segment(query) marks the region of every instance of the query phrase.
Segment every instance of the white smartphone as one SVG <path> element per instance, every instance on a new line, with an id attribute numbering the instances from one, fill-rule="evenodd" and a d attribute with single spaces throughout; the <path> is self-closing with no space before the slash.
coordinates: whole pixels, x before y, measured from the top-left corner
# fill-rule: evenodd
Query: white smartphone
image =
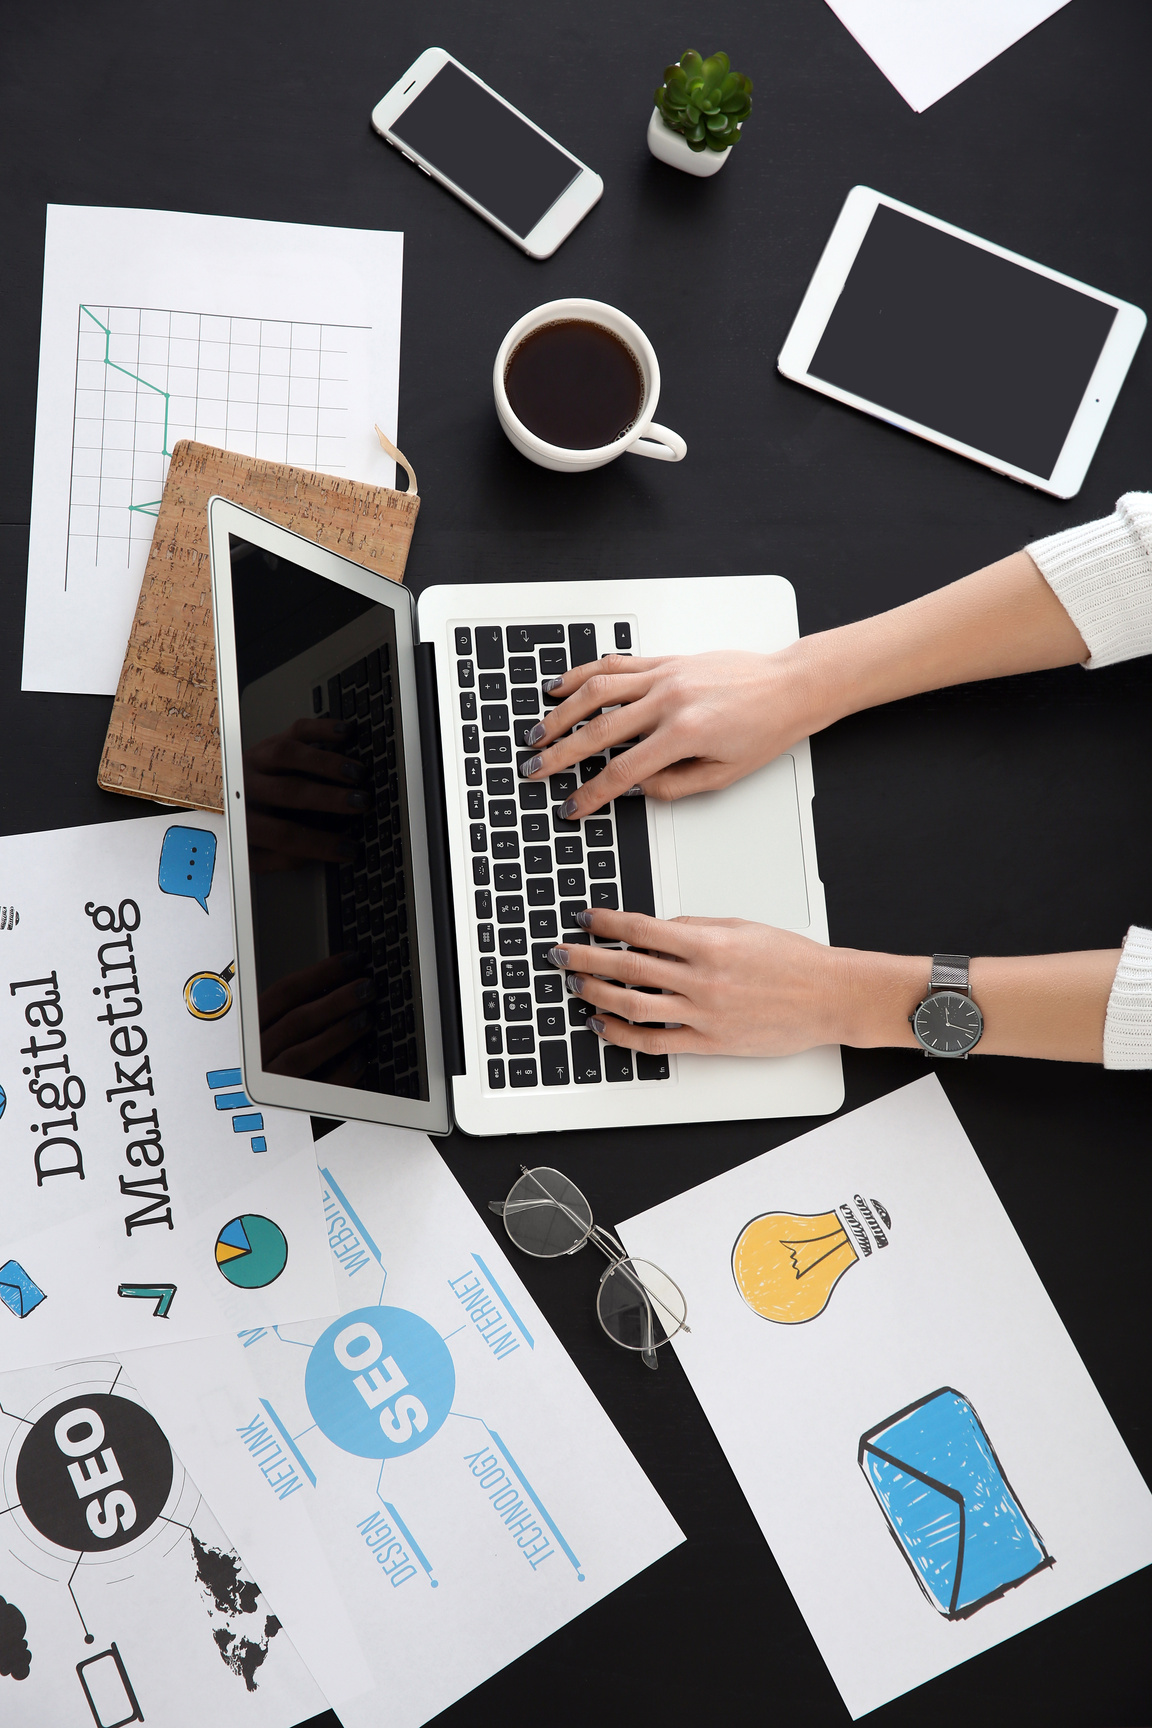
<path id="1" fill-rule="evenodd" d="M 777 362 L 784 376 L 1058 497 L 1068 498 L 1078 493 L 1147 322 L 1143 310 L 865 187 L 850 191 Z"/>
<path id="2" fill-rule="evenodd" d="M 371 112 L 374 129 L 418 167 L 437 180 L 531 257 L 549 257 L 603 194 L 603 180 L 441 48 L 426 49 Z"/>

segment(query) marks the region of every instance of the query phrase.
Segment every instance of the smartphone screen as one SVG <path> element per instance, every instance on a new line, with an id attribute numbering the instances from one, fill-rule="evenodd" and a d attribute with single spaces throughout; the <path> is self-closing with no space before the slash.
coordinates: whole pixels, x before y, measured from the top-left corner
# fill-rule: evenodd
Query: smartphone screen
<path id="1" fill-rule="evenodd" d="M 811 375 L 1037 475 L 1051 475 L 1115 319 L 1115 307 L 884 205 L 878 205 L 808 369 Z"/>
<path id="2" fill-rule="evenodd" d="M 580 172 L 580 166 L 450 61 L 438 72 L 388 130 L 515 234 L 525 239 Z"/>

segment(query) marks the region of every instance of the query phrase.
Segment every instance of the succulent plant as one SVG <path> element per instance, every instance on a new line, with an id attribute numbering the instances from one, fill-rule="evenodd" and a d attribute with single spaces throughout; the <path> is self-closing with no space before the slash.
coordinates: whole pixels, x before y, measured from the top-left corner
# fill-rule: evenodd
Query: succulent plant
<path id="1" fill-rule="evenodd" d="M 752 82 L 746 77 L 731 71 L 728 55 L 718 52 L 703 60 L 695 50 L 688 50 L 678 63 L 665 68 L 664 83 L 655 93 L 655 104 L 666 126 L 683 136 L 695 153 L 708 149 L 719 152 L 734 144 L 740 138 L 740 127 L 751 111 Z"/>

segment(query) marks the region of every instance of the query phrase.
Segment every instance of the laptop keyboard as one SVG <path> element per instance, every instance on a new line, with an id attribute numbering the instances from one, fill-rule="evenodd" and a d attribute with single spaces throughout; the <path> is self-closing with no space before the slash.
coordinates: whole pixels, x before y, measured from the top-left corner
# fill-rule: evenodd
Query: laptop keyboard
<path id="1" fill-rule="evenodd" d="M 575 913 L 589 905 L 654 913 L 645 800 L 623 798 L 582 820 L 564 820 L 560 809 L 579 784 L 604 769 L 605 757 L 593 755 L 545 782 L 521 782 L 517 765 L 534 752 L 525 737 L 555 700 L 544 695 L 541 680 L 597 659 L 602 651 L 632 651 L 632 624 L 616 622 L 612 647 L 598 648 L 595 623 L 454 625 L 455 676 L 471 870 L 473 988 L 478 990 L 485 1044 L 485 1079 L 490 1092 L 669 1080 L 671 1060 L 604 1044 L 584 1026 L 595 1007 L 565 992 L 564 976 L 546 958 L 557 943 L 588 945 L 593 939 L 575 923 Z"/>

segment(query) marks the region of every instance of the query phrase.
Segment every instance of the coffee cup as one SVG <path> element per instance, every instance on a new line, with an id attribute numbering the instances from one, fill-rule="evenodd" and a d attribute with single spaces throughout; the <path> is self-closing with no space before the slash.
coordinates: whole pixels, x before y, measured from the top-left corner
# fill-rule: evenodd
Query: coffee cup
<path id="1" fill-rule="evenodd" d="M 494 365 L 493 386 L 498 415 L 504 432 L 517 450 L 537 464 L 559 472 L 580 472 L 603 466 L 626 452 L 665 461 L 681 461 L 688 451 L 683 437 L 654 421 L 660 390 L 660 372 L 656 354 L 646 335 L 632 319 L 608 304 L 589 299 L 571 298 L 548 302 L 527 313 L 513 325 L 501 343 Z M 639 407 L 627 427 L 612 441 L 585 448 L 550 442 L 523 422 L 512 407 L 507 386 L 508 364 L 526 338 L 545 327 L 565 324 L 598 326 L 624 346 L 639 372 Z"/>

